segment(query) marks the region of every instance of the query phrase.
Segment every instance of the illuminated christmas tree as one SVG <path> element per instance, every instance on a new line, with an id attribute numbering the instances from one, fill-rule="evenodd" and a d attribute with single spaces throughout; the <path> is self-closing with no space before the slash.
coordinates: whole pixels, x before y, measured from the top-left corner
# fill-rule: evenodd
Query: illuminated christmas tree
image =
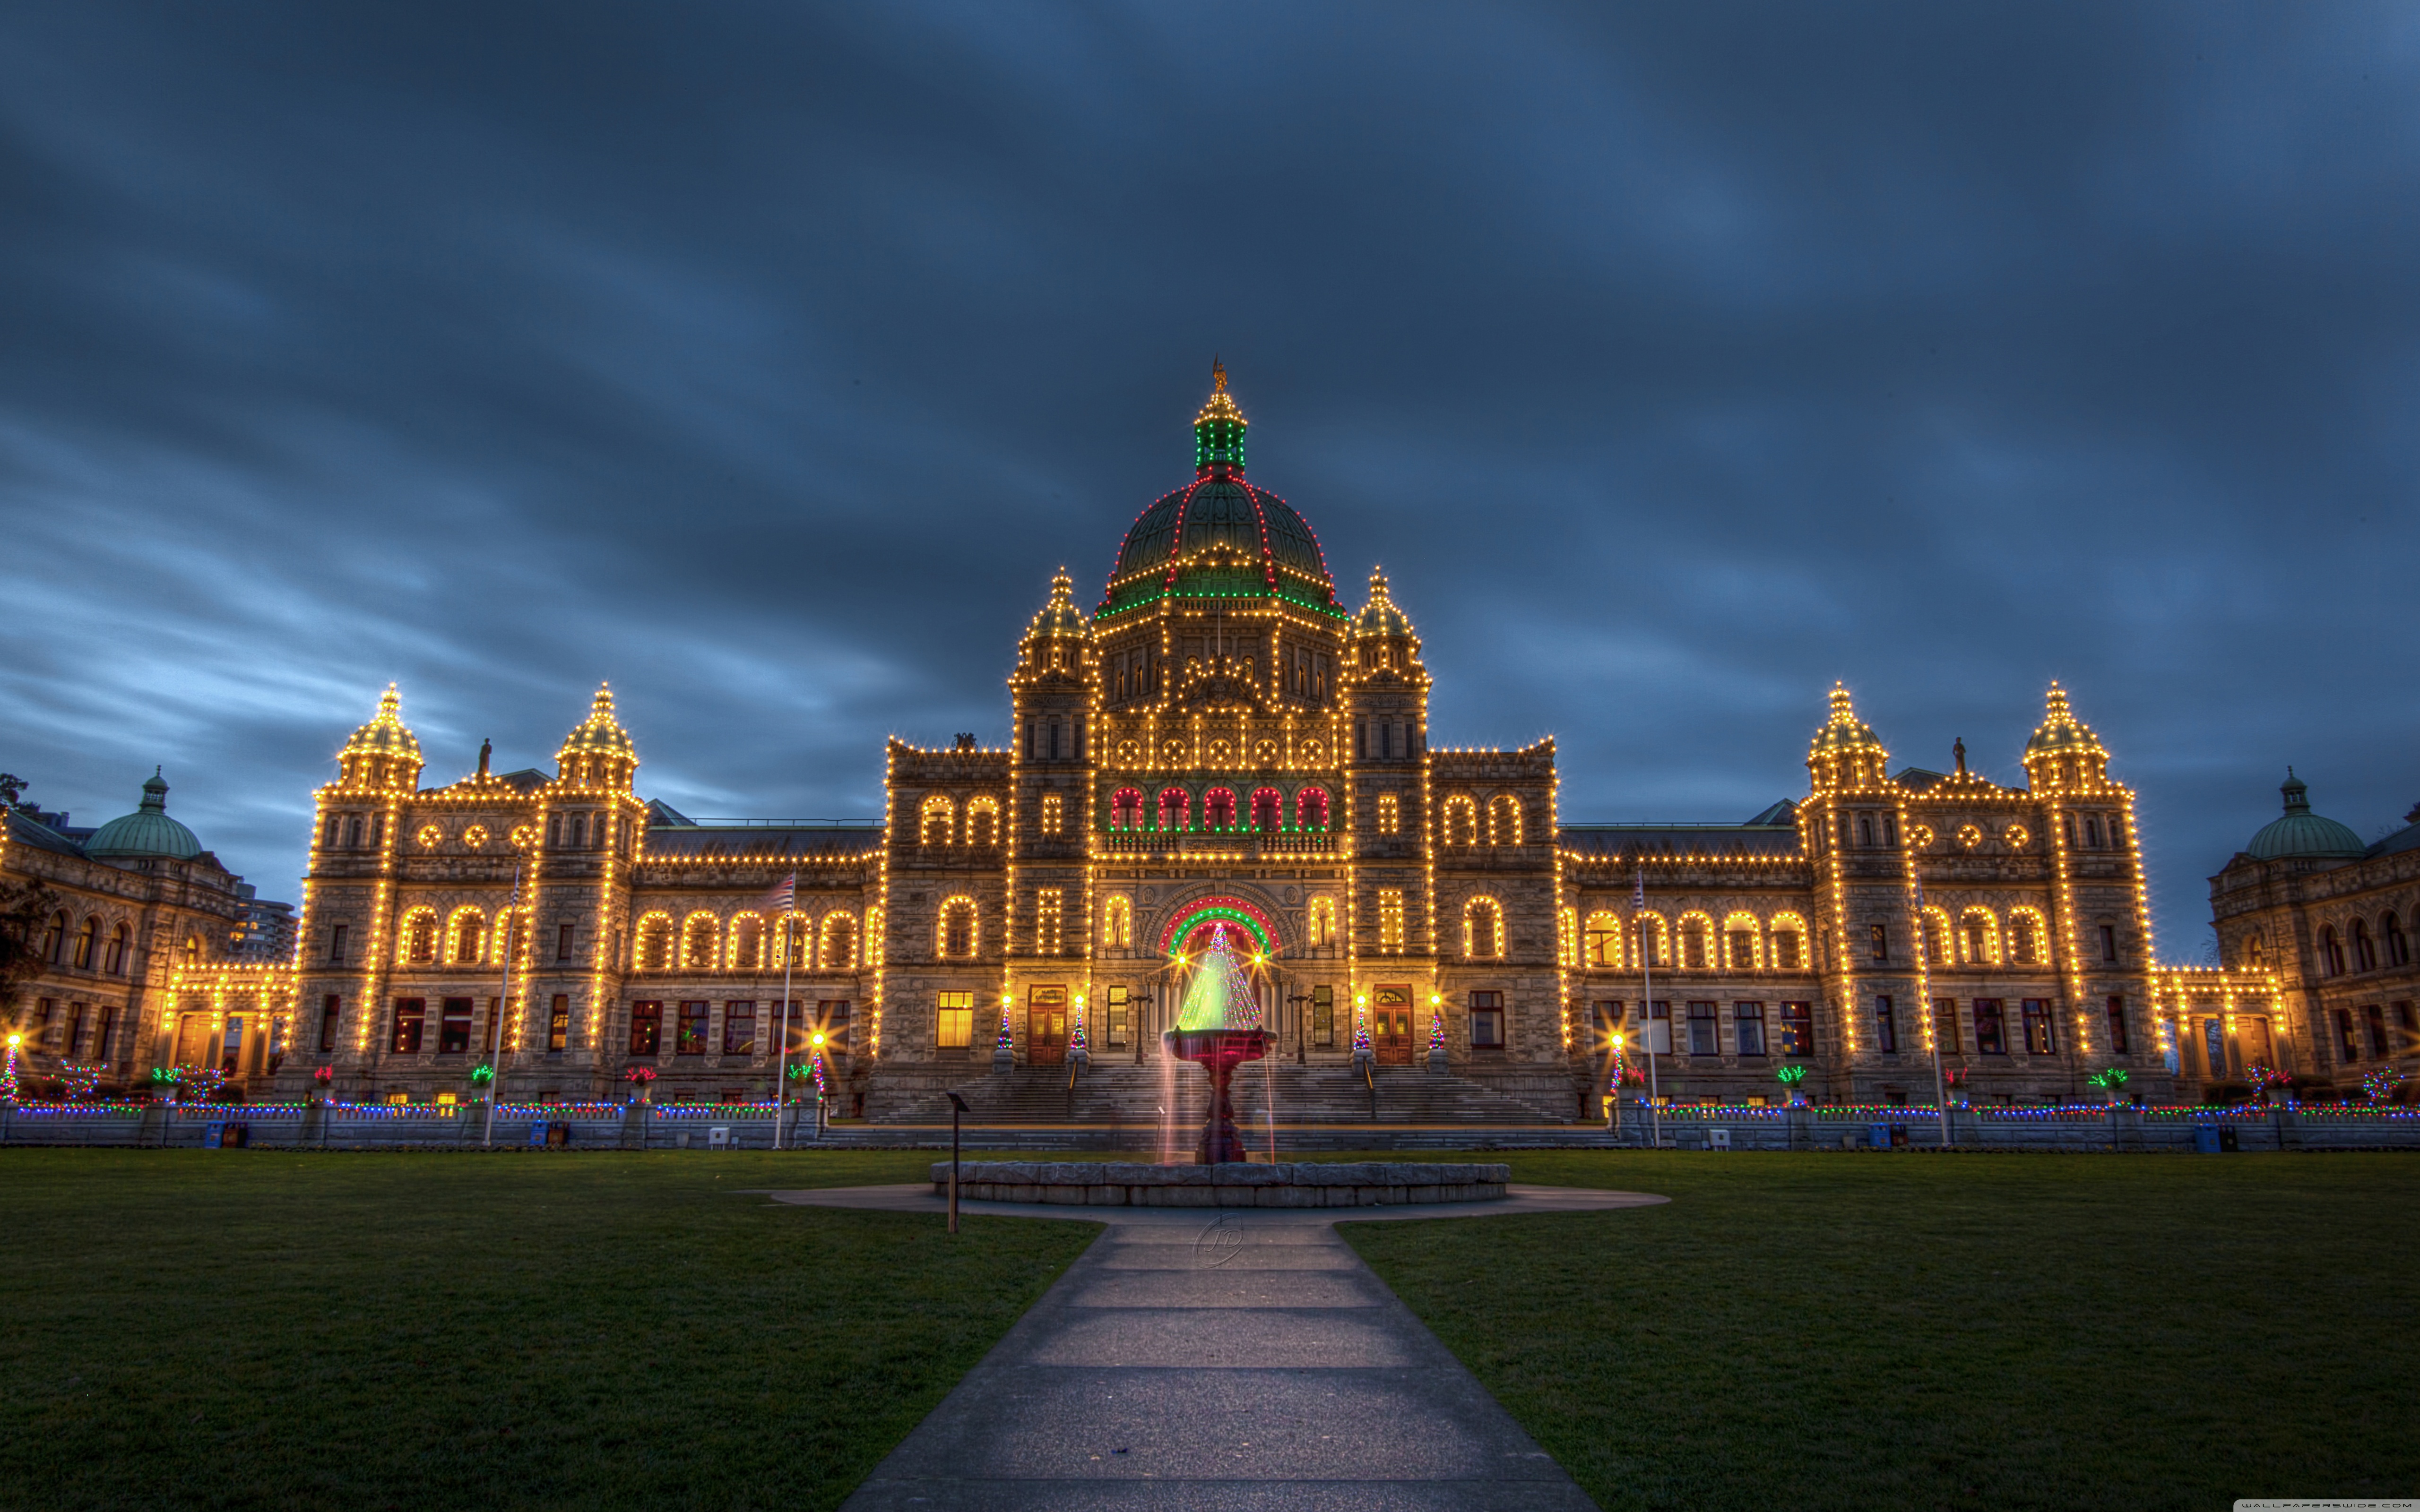
<path id="1" fill-rule="evenodd" d="M 1177 1027 L 1182 1030 L 1218 1029 L 1247 1030 L 1260 1027 L 1261 1011 L 1242 962 L 1229 944 L 1227 927 L 1215 926 L 1209 946 L 1200 954 L 1181 1004 Z"/>

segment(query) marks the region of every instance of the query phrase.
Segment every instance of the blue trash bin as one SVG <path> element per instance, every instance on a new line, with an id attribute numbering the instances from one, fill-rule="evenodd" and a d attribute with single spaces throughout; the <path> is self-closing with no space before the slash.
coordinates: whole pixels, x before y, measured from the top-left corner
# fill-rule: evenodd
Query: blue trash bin
<path id="1" fill-rule="evenodd" d="M 543 1119 L 531 1121 L 528 1143 L 534 1146 L 542 1146 L 547 1142 L 548 1123 Z"/>
<path id="2" fill-rule="evenodd" d="M 2195 1128 L 2195 1150 L 2199 1153 L 2217 1153 L 2221 1151 L 2220 1132 L 2215 1126 L 2199 1125 Z"/>
<path id="3" fill-rule="evenodd" d="M 1890 1148 L 1890 1127 L 1883 1124 L 1868 1125 L 1868 1147 L 1876 1149 L 1885 1149 Z"/>

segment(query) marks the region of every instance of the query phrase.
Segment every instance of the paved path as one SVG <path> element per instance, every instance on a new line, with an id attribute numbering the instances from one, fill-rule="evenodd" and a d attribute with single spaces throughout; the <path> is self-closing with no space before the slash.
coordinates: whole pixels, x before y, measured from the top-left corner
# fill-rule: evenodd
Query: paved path
<path id="1" fill-rule="evenodd" d="M 1666 1201 L 1641 1194 L 1515 1187 L 1504 1202 L 1304 1211 L 1113 1209 L 969 1203 L 965 1212 L 1103 1221 L 1108 1230 L 854 1493 L 844 1512 L 893 1512 L 904 1508 L 1103 1512 L 1168 1507 L 1233 1512 L 1270 1509 L 1583 1512 L 1594 1504 L 1334 1232 L 1334 1222 L 1604 1210 Z M 814 1205 L 939 1211 L 928 1185 L 773 1193 L 777 1200 Z"/>

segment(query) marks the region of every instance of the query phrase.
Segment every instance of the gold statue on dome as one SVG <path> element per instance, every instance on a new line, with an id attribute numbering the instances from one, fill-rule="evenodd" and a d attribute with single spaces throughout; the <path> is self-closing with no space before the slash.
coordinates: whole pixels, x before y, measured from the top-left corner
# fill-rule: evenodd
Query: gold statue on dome
<path id="1" fill-rule="evenodd" d="M 1214 354 L 1213 379 L 1214 393 L 1223 393 L 1227 387 L 1227 378 L 1221 360 Z"/>

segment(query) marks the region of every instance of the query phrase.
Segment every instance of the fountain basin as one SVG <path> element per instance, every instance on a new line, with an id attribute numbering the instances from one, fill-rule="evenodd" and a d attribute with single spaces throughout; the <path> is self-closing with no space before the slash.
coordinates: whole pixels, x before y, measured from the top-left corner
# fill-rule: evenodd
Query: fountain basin
<path id="1" fill-rule="evenodd" d="M 1511 1167 L 1501 1164 L 1333 1163 L 1156 1165 L 1134 1163 L 987 1162 L 965 1162 L 960 1167 L 961 1200 L 1080 1206 L 1221 1208 L 1338 1208 L 1481 1201 L 1504 1198 Z M 937 1196 L 947 1196 L 952 1165 L 944 1160 L 930 1167 Z"/>

